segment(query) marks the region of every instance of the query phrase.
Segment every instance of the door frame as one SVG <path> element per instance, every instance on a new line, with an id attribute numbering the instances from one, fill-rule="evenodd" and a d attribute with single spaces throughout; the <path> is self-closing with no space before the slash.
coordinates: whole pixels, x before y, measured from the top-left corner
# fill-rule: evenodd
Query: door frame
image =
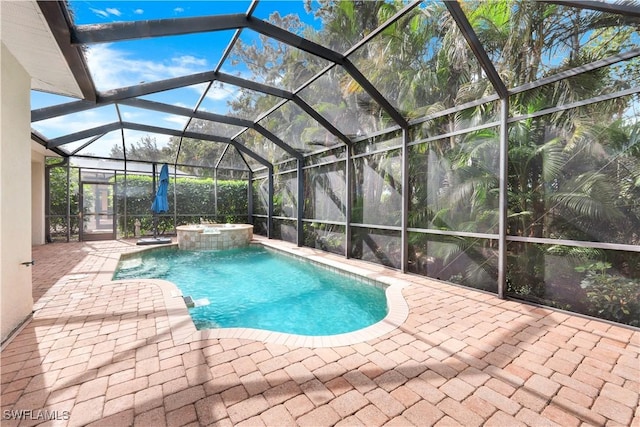
<path id="1" fill-rule="evenodd" d="M 116 199 L 115 195 L 116 187 L 115 183 L 93 180 L 80 180 L 79 185 L 79 241 L 86 241 L 109 240 L 115 240 L 117 235 L 117 230 L 116 226 L 117 222 L 115 205 Z M 84 223 L 85 215 L 89 215 L 96 216 L 105 214 L 94 212 L 85 212 L 85 207 L 84 203 L 85 199 L 84 188 L 84 184 L 92 185 L 111 186 L 112 199 L 111 197 L 112 224 L 111 233 L 105 233 L 85 234 L 84 229 Z M 108 212 L 109 205 L 107 209 Z"/>

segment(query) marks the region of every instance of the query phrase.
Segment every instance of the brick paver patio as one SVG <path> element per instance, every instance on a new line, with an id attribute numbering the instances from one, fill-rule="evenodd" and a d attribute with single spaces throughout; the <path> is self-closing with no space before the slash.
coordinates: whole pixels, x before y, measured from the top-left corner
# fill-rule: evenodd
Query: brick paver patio
<path id="1" fill-rule="evenodd" d="M 525 426 L 640 425 L 638 402 L 640 387 L 640 332 L 596 321 L 497 298 L 491 295 L 412 276 L 404 276 L 407 281 L 402 292 L 409 306 L 409 315 L 401 325 L 382 336 L 354 344 L 331 347 L 305 347 L 234 338 L 202 339 L 203 335 L 178 333 L 192 327 L 184 308 L 167 301 L 166 292 L 154 281 L 109 281 L 120 254 L 141 249 L 132 240 L 44 245 L 33 249 L 36 263 L 33 269 L 35 312 L 32 320 L 1 352 L 2 425 L 180 426 L 185 425 L 309 426 L 350 425 Z M 331 261 L 348 264 L 396 279 L 403 275 L 382 268 L 318 253 Z"/>

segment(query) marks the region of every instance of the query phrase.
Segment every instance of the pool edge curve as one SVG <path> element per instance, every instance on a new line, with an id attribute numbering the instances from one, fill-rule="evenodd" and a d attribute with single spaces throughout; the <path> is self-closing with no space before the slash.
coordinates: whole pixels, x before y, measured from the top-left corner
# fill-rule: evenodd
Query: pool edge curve
<path id="1" fill-rule="evenodd" d="M 240 327 L 197 330 L 182 297 L 182 293 L 174 283 L 163 279 L 133 279 L 111 280 L 115 283 L 126 282 L 146 283 L 156 285 L 163 294 L 171 335 L 175 343 L 179 344 L 208 339 L 244 339 L 288 346 L 313 348 L 324 347 L 337 347 L 361 343 L 384 335 L 396 329 L 406 321 L 409 313 L 409 307 L 402 293 L 402 289 L 410 284 L 390 277 L 376 275 L 375 269 L 364 266 L 354 267 L 344 263 L 332 262 L 312 248 L 284 247 L 280 244 L 270 244 L 269 240 L 254 239 L 250 243 L 263 246 L 322 266 L 331 270 L 370 282 L 378 282 L 386 286 L 385 293 L 388 310 L 384 318 L 373 324 L 355 331 L 331 335 L 311 336 Z M 162 248 L 156 247 L 128 253 L 117 261 L 145 252 Z M 173 244 L 162 247 L 177 246 Z"/>

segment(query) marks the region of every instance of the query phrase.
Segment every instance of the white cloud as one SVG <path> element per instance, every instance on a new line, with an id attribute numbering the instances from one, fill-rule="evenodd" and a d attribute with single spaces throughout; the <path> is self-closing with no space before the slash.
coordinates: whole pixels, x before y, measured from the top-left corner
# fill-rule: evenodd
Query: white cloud
<path id="1" fill-rule="evenodd" d="M 207 63 L 206 59 L 202 59 L 189 56 L 183 56 L 169 59 L 165 61 L 146 59 L 133 59 L 133 54 L 124 50 L 114 48 L 109 44 L 101 44 L 90 47 L 86 54 L 87 62 L 97 89 L 103 91 L 135 85 L 144 82 L 151 82 L 205 71 Z"/>
<path id="2" fill-rule="evenodd" d="M 90 8 L 91 11 L 95 14 L 102 17 L 108 17 L 109 14 L 106 11 L 98 9 Z"/>
<path id="3" fill-rule="evenodd" d="M 188 120 L 188 118 L 183 116 L 175 116 L 171 115 L 173 116 L 165 116 L 164 115 L 163 120 L 167 122 L 172 123 L 178 124 L 180 128 L 183 128 L 186 124 Z"/>
<path id="4" fill-rule="evenodd" d="M 141 114 L 136 112 L 130 111 L 124 111 L 122 108 L 121 110 L 121 114 L 125 122 L 126 121 L 134 121 L 141 116 Z"/>
<path id="5" fill-rule="evenodd" d="M 132 12 L 135 14 L 140 15 L 144 13 L 144 10 L 139 8 L 140 9 L 136 9 Z"/>
<path id="6" fill-rule="evenodd" d="M 207 93 L 206 98 L 213 101 L 217 101 L 224 100 L 233 96 L 233 94 L 228 90 L 224 88 L 218 87 L 211 87 Z"/>
<path id="7" fill-rule="evenodd" d="M 107 8 L 103 10 L 103 9 L 90 8 L 91 11 L 95 14 L 103 18 L 107 18 L 112 15 L 115 16 L 121 16 L 121 13 L 119 9 L 115 8 Z"/>
<path id="8" fill-rule="evenodd" d="M 174 10 L 175 13 L 180 13 L 184 12 L 184 8 L 180 7 L 176 7 Z"/>
<path id="9" fill-rule="evenodd" d="M 203 58 L 197 58 L 193 56 L 189 55 L 184 55 L 176 58 L 172 58 L 172 62 L 178 65 L 178 66 L 182 66 L 187 67 L 191 65 L 205 66 L 207 64 L 207 60 Z"/>

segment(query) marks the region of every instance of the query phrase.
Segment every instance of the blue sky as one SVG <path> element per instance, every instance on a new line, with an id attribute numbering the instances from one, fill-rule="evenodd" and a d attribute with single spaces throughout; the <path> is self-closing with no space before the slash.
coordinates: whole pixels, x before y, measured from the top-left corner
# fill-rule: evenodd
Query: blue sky
<path id="1" fill-rule="evenodd" d="M 250 1 L 236 1 L 72 1 L 71 5 L 74 12 L 74 19 L 77 25 L 118 21 L 128 21 L 146 19 L 161 19 L 232 13 L 244 13 L 249 8 Z"/>
<path id="2" fill-rule="evenodd" d="M 97 90 L 102 92 L 145 82 L 153 82 L 215 69 L 223 52 L 233 36 L 234 30 L 208 33 L 117 42 L 91 45 L 85 54 Z M 251 5 L 251 1 L 70 1 L 75 25 L 97 24 L 124 21 L 185 18 L 189 17 L 222 14 L 245 13 Z M 110 123 L 118 119 L 115 107 L 109 106 L 101 109 L 35 123 L 33 128 L 51 138 Z M 184 117 L 161 114 L 133 108 L 121 108 L 122 120 L 148 124 L 175 129 L 182 129 L 186 121 Z M 317 27 L 319 22 L 305 12 L 302 0 L 286 1 L 261 1 L 252 15 L 265 20 L 276 10 L 282 15 L 296 13 L 308 24 Z M 170 93 L 151 95 L 145 98 L 189 108 L 193 108 L 207 86 L 202 84 L 191 87 L 178 89 Z M 235 96 L 235 87 L 216 85 L 208 94 L 201 108 L 221 114 L 227 113 L 227 102 Z M 112 144 L 120 144 L 121 132 L 112 132 L 85 150 L 94 154 L 107 154 Z M 74 100 L 67 98 L 32 91 L 32 110 Z M 231 67 L 228 60 L 221 71 L 243 75 L 248 73 L 243 65 Z M 168 142 L 169 136 L 153 135 L 161 146 Z M 138 139 L 146 134 L 130 132 L 131 137 Z M 243 38 L 247 37 L 250 31 L 244 30 Z M 67 147 L 81 146 L 80 142 Z"/>
<path id="3" fill-rule="evenodd" d="M 74 10 L 74 18 L 77 25 L 118 21 L 127 21 L 145 19 L 162 19 L 236 13 L 245 13 L 252 2 L 241 0 L 174 1 L 83 1 L 72 0 L 71 4 Z M 271 12 L 275 10 L 279 11 L 282 16 L 291 13 L 297 13 L 304 18 L 305 13 L 302 0 L 262 0 L 253 15 L 265 20 Z M 312 24 L 311 16 L 304 20 Z"/>

